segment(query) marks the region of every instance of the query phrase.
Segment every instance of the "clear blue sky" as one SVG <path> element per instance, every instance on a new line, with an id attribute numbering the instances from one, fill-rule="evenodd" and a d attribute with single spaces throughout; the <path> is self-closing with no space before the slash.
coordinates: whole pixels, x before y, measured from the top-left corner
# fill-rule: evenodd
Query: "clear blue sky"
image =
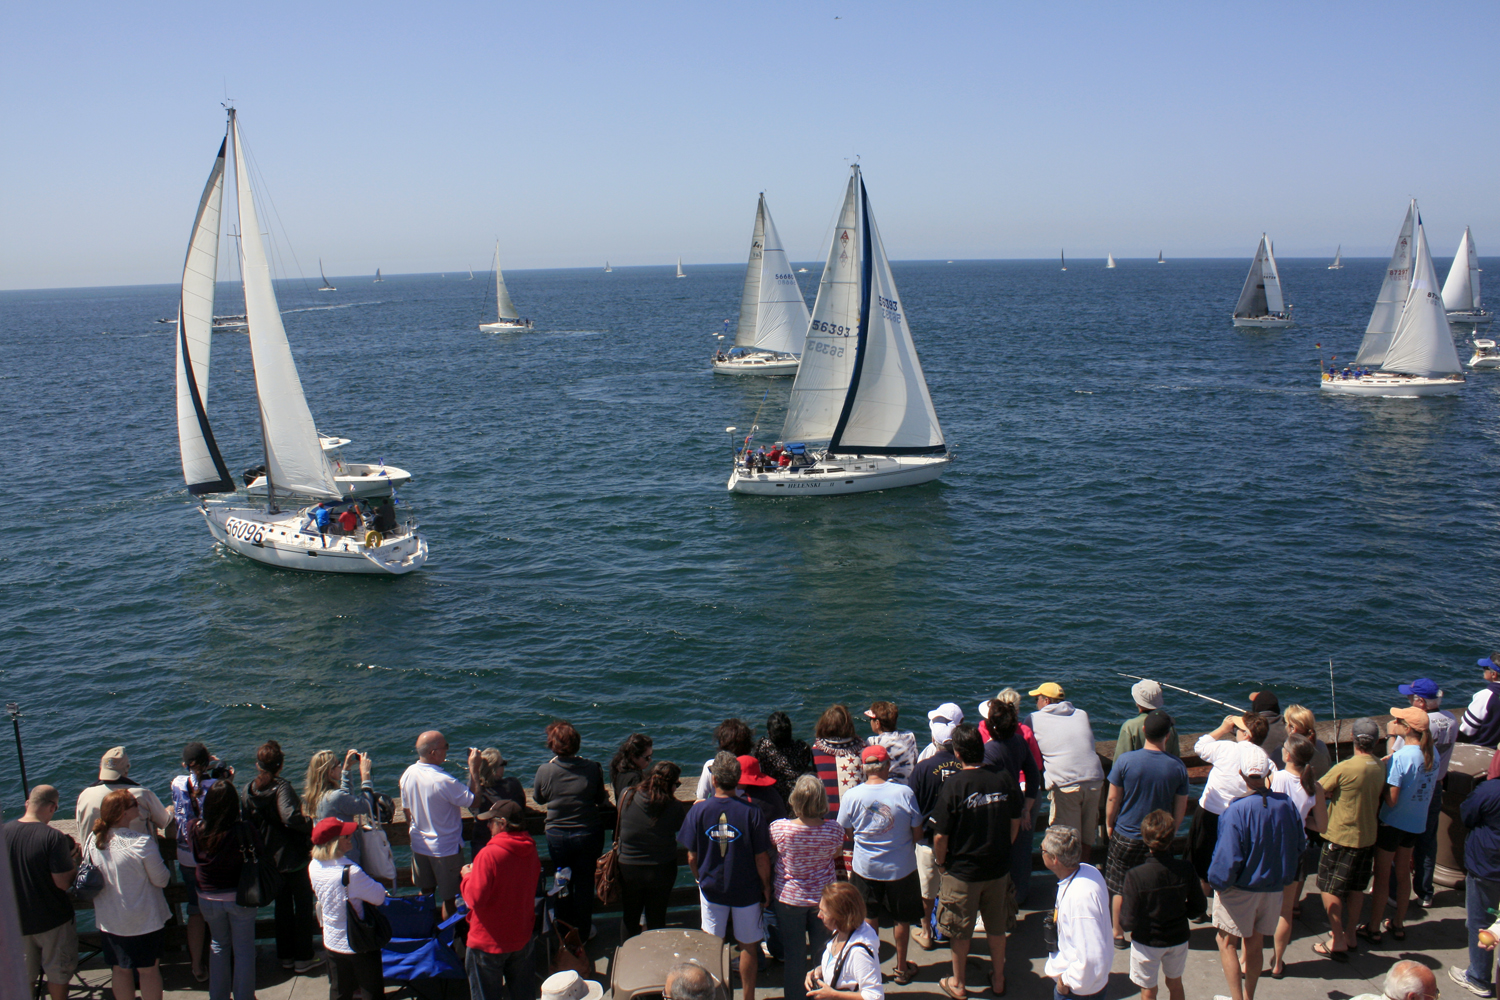
<path id="1" fill-rule="evenodd" d="M 1388 255 L 1408 197 L 1418 196 L 1436 255 L 1449 257 L 1468 223 L 1482 253 L 1500 253 L 1493 49 L 1500 5 L 1491 3 L 1028 4 L 806 0 L 792 3 L 12 4 L 0 42 L 0 288 L 22 288 L 177 281 L 193 212 L 224 125 L 219 100 L 231 95 L 291 248 L 307 272 L 321 255 L 331 275 L 486 268 L 497 235 L 505 268 L 726 262 L 744 260 L 757 192 L 764 191 L 792 258 L 817 258 L 846 178 L 846 161 L 858 154 L 893 259 L 1082 257 L 1251 256 L 1261 230 L 1271 233 L 1280 256 Z"/>

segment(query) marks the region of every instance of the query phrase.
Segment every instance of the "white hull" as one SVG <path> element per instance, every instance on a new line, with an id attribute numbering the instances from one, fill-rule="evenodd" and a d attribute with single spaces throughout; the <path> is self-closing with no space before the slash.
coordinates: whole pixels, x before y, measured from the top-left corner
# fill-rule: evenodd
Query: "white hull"
<path id="1" fill-rule="evenodd" d="M 533 330 L 533 322 L 528 319 L 520 319 L 516 320 L 501 320 L 493 322 L 480 324 L 478 329 L 485 332 L 527 332 Z"/>
<path id="2" fill-rule="evenodd" d="M 821 496 L 860 493 L 922 484 L 935 480 L 953 463 L 951 454 L 927 456 L 876 456 L 826 460 L 802 468 L 762 472 L 751 472 L 737 467 L 732 473 L 726 488 L 733 492 L 767 496 Z"/>
<path id="3" fill-rule="evenodd" d="M 1323 391 L 1352 395 L 1408 397 L 1455 394 L 1461 390 L 1464 383 L 1463 375 L 1439 377 L 1403 376 L 1377 372 L 1363 377 L 1346 379 L 1324 376 L 1320 386 Z"/>
<path id="4" fill-rule="evenodd" d="M 1294 320 L 1290 317 L 1273 317 L 1269 316 L 1257 317 L 1241 317 L 1235 316 L 1232 321 L 1235 328 L 1284 329 L 1294 326 Z"/>
<path id="5" fill-rule="evenodd" d="M 1482 310 L 1477 312 L 1471 311 L 1446 312 L 1446 316 L 1450 324 L 1457 323 L 1461 324 L 1476 325 L 1489 324 L 1493 319 L 1493 314 Z"/>
<path id="6" fill-rule="evenodd" d="M 711 367 L 715 373 L 730 375 L 783 376 L 796 374 L 800 363 L 796 356 L 778 355 L 763 352 L 754 354 L 732 357 L 726 360 L 714 360 Z"/>
<path id="7" fill-rule="evenodd" d="M 421 567 L 428 557 L 427 543 L 415 532 L 395 534 L 374 546 L 364 545 L 361 536 L 325 535 L 302 529 L 308 518 L 304 511 L 283 511 L 273 514 L 259 509 L 236 507 L 200 507 L 214 538 L 235 553 L 271 566 L 312 572 L 403 575 Z"/>
<path id="8" fill-rule="evenodd" d="M 1478 369 L 1500 368 L 1500 355 L 1488 355 L 1477 353 L 1468 361 L 1469 368 Z"/>
<path id="9" fill-rule="evenodd" d="M 389 496 L 396 487 L 406 484 L 411 478 L 411 474 L 405 470 L 394 467 L 359 463 L 343 463 L 335 472 L 335 480 L 343 496 L 351 496 L 363 498 Z M 253 496 L 265 496 L 267 491 L 264 477 L 257 477 L 244 488 L 244 493 Z"/>

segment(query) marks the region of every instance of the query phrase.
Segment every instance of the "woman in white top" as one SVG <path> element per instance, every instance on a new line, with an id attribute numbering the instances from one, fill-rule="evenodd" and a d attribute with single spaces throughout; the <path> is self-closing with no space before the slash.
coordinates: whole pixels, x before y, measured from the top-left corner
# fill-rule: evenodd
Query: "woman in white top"
<path id="1" fill-rule="evenodd" d="M 362 917 L 368 905 L 383 906 L 387 897 L 384 887 L 347 858 L 357 824 L 330 817 L 321 821 L 313 828 L 311 860 L 308 869 L 311 884 L 318 901 L 317 916 L 322 928 L 323 944 L 329 960 L 330 1000 L 353 1000 L 357 987 L 367 1000 L 377 1000 L 384 995 L 380 951 L 353 953 L 347 934 L 347 903 Z"/>
<path id="2" fill-rule="evenodd" d="M 140 815 L 139 801 L 123 787 L 110 792 L 102 801 L 84 856 L 101 870 L 106 886 L 94 900 L 95 922 L 101 936 L 103 953 L 111 968 L 111 982 L 115 1000 L 132 1000 L 135 994 L 134 974 L 139 973 L 142 1000 L 162 1000 L 163 984 L 159 963 L 164 937 L 163 928 L 171 915 L 162 890 L 171 877 L 153 837 L 130 828 Z"/>
<path id="3" fill-rule="evenodd" d="M 884 988 L 878 955 L 880 943 L 877 932 L 866 922 L 866 906 L 859 890 L 848 882 L 831 882 L 823 890 L 817 915 L 833 935 L 825 948 L 821 963 L 806 975 L 807 996 L 812 1000 L 884 1000 Z"/>
<path id="4" fill-rule="evenodd" d="M 1219 817 L 1232 801 L 1247 794 L 1249 790 L 1240 775 L 1238 743 L 1248 741 L 1260 746 L 1268 732 L 1268 722 L 1259 713 L 1251 711 L 1239 716 L 1227 716 L 1216 730 L 1198 737 L 1193 752 L 1212 767 L 1190 827 L 1187 859 L 1191 862 L 1200 879 L 1205 895 L 1212 893 L 1206 879 L 1216 842 Z"/>
<path id="5" fill-rule="evenodd" d="M 1270 781 L 1272 791 L 1285 794 L 1297 808 L 1307 830 L 1322 834 L 1327 828 L 1327 808 L 1325 791 L 1314 775 L 1315 744 L 1304 736 L 1293 734 L 1288 737 L 1281 754 L 1286 769 L 1272 773 Z M 1284 955 L 1292 935 L 1293 907 L 1300 895 L 1308 855 L 1305 851 L 1299 865 L 1297 881 L 1285 886 L 1280 916 L 1274 938 L 1274 953 L 1271 976 L 1279 979 L 1285 972 Z"/>

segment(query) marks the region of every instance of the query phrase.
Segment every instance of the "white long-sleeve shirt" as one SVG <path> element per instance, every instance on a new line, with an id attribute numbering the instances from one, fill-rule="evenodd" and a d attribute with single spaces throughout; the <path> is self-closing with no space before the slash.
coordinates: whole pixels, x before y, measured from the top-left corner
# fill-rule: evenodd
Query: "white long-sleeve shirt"
<path id="1" fill-rule="evenodd" d="M 375 881 L 357 866 L 341 856 L 329 861 L 314 859 L 310 861 L 308 870 L 311 884 L 318 901 L 319 918 L 325 949 L 343 954 L 352 954 L 347 935 L 347 916 L 346 903 L 353 902 L 358 913 L 363 918 L 365 905 L 384 905 L 387 897 L 384 887 Z M 345 867 L 351 868 L 347 891 L 343 884 L 342 875 Z"/>
<path id="2" fill-rule="evenodd" d="M 1113 960 L 1113 937 L 1108 888 L 1101 873 L 1091 865 L 1084 862 L 1074 874 L 1060 883 L 1057 891 L 1056 918 L 1059 950 L 1049 954 L 1043 973 L 1050 977 L 1060 977 L 1073 993 L 1087 996 L 1103 990 L 1107 984 Z"/>
<path id="3" fill-rule="evenodd" d="M 1213 765 L 1198 804 L 1214 815 L 1221 815 L 1231 802 L 1247 794 L 1249 790 L 1240 775 L 1240 742 L 1230 739 L 1216 740 L 1208 733 L 1199 737 L 1194 746 L 1194 753 L 1202 760 Z"/>
<path id="4" fill-rule="evenodd" d="M 104 872 L 105 888 L 94 900 L 95 923 L 99 930 L 123 937 L 131 937 L 151 933 L 162 927 L 171 916 L 162 891 L 170 879 L 170 873 L 161 856 L 154 837 L 123 827 L 112 829 L 104 849 L 99 849 L 90 836 L 87 840 L 87 856 Z"/>

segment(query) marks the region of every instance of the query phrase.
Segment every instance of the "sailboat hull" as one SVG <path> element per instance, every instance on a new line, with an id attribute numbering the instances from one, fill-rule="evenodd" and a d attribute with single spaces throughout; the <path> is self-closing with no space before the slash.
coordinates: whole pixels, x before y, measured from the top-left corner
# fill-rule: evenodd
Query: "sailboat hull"
<path id="1" fill-rule="evenodd" d="M 223 506 L 200 507 L 213 537 L 229 550 L 258 562 L 275 567 L 314 572 L 374 575 L 403 575 L 421 567 L 427 559 L 428 551 L 426 540 L 414 531 L 391 537 L 374 546 L 365 545 L 357 536 L 325 535 L 302 529 L 309 519 L 305 511 L 269 513 L 261 509 Z"/>
<path id="2" fill-rule="evenodd" d="M 952 454 L 927 456 L 878 456 L 826 459 L 805 468 L 760 472 L 751 472 L 737 467 L 732 473 L 726 488 L 733 492 L 765 496 L 823 496 L 861 493 L 923 484 L 937 479 L 952 463 Z"/>
<path id="3" fill-rule="evenodd" d="M 1490 323 L 1493 319 L 1493 314 L 1487 311 L 1481 310 L 1477 311 L 1463 311 L 1447 312 L 1446 316 L 1450 324 L 1455 323 L 1474 325 L 1481 325 Z"/>
<path id="4" fill-rule="evenodd" d="M 1295 321 L 1290 317 L 1274 317 L 1270 316 L 1254 317 L 1244 317 L 1234 316 L 1232 325 L 1237 328 L 1278 329 L 1285 329 L 1295 325 Z"/>
<path id="5" fill-rule="evenodd" d="M 479 330 L 486 332 L 528 332 L 533 330 L 533 322 L 527 318 L 517 320 L 499 320 L 494 322 L 479 324 Z"/>
<path id="6" fill-rule="evenodd" d="M 1332 393 L 1365 396 L 1409 397 L 1456 394 L 1462 389 L 1465 380 L 1462 375 L 1442 377 L 1405 376 L 1379 372 L 1358 378 L 1332 378 L 1325 374 L 1320 387 L 1323 391 Z"/>
<path id="7" fill-rule="evenodd" d="M 791 376 L 797 373 L 800 361 L 796 356 L 775 354 L 771 352 L 757 352 L 730 357 L 726 360 L 716 360 L 711 363 L 714 373 L 728 375 L 783 376 Z"/>

